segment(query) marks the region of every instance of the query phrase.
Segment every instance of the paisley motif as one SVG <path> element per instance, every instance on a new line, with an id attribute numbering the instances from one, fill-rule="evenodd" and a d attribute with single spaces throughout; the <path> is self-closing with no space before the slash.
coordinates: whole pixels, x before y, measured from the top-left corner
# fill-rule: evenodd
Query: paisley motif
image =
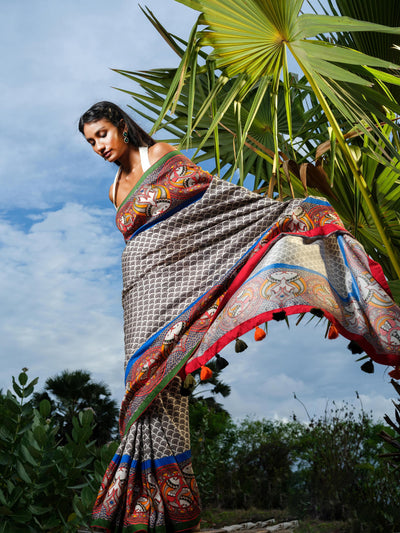
<path id="1" fill-rule="evenodd" d="M 285 300 L 303 294 L 306 288 L 306 284 L 298 272 L 289 270 L 281 270 L 281 271 L 269 273 L 267 280 L 261 285 L 261 293 L 264 299 L 274 298 L 278 296 L 280 300 Z"/>
<path id="2" fill-rule="evenodd" d="M 169 208 L 171 201 L 169 191 L 165 186 L 159 185 L 142 186 L 134 199 L 132 206 L 133 211 L 138 214 L 142 214 L 148 217 L 153 217 L 162 214 Z"/>

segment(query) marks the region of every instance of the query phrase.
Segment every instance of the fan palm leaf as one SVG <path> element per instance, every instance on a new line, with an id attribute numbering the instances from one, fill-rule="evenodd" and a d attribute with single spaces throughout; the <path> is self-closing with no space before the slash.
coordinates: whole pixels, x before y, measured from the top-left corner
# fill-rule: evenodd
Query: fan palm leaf
<path id="1" fill-rule="evenodd" d="M 267 181 L 266 176 L 276 173 L 279 193 L 300 195 L 304 184 L 312 192 L 318 190 L 329 197 L 346 223 L 375 253 L 387 259 L 384 272 L 392 278 L 400 277 L 398 242 L 390 228 L 398 222 L 398 212 L 393 206 L 381 208 L 376 188 L 383 190 L 384 176 L 382 158 L 377 149 L 384 152 L 388 172 L 398 173 L 396 143 L 398 134 L 396 125 L 384 109 L 400 110 L 383 83 L 398 84 L 398 79 L 389 71 L 400 67 L 390 62 L 321 40 L 328 34 L 334 39 L 338 35 L 350 36 L 359 32 L 400 33 L 399 28 L 390 28 L 344 17 L 331 17 L 320 15 L 298 15 L 303 2 L 292 0 L 176 0 L 202 12 L 186 46 L 183 40 L 169 34 L 148 11 L 147 16 L 182 60 L 178 68 L 143 72 L 118 71 L 140 84 L 146 91 L 145 95 L 127 91 L 151 113 L 142 115 L 156 122 L 153 131 L 163 128 L 184 146 L 203 150 L 195 156 L 198 161 L 217 155 L 216 169 L 231 177 L 235 168 L 240 167 L 240 183 L 249 172 L 255 176 L 254 189 L 268 186 L 271 194 L 274 180 Z M 329 136 L 331 151 L 324 164 L 316 167 L 301 161 L 314 155 L 317 145 Z M 350 130 L 348 138 L 363 133 L 370 143 L 363 147 L 364 160 L 368 151 L 369 163 L 358 157 L 356 144 L 350 146 L 343 133 Z M 288 55 L 293 55 L 305 77 L 298 82 L 288 73 Z M 284 159 L 283 152 L 298 160 L 300 168 Z M 391 130 L 391 136 L 386 135 L 380 124 L 386 122 Z M 372 171 L 374 157 L 379 160 L 379 171 Z M 203 46 L 213 46 L 212 54 L 205 53 Z M 280 184 L 280 173 L 287 177 L 288 181 Z M 389 193 L 396 197 L 397 183 Z M 328 174 L 334 189 L 327 188 Z M 371 173 L 375 179 L 371 181 L 365 172 Z"/>
<path id="2" fill-rule="evenodd" d="M 344 17 L 307 14 L 299 15 L 303 0 L 212 0 L 176 0 L 201 12 L 199 23 L 205 27 L 200 34 L 200 44 L 212 46 L 212 55 L 217 67 L 230 77 L 243 76 L 247 79 L 244 87 L 248 90 L 264 76 L 272 77 L 272 86 L 276 88 L 284 70 L 284 82 L 288 91 L 287 52 L 291 54 L 303 72 L 322 107 L 366 205 L 396 273 L 400 279 L 400 264 L 399 255 L 381 223 L 377 207 L 373 201 L 366 181 L 354 159 L 332 110 L 333 105 L 350 124 L 357 124 L 373 139 L 377 137 L 386 142 L 375 122 L 371 117 L 382 116 L 382 104 L 399 113 L 399 105 L 381 92 L 382 80 L 400 86 L 400 80 L 396 76 L 376 69 L 399 69 L 398 65 L 357 51 L 322 41 L 316 37 L 321 34 L 340 32 L 375 32 L 400 35 L 400 29 Z M 276 167 L 278 150 L 275 119 L 274 126 L 275 155 L 273 171 Z M 244 98 L 243 85 L 237 87 L 237 99 Z M 363 96 L 363 88 L 368 88 L 368 99 Z"/>
<path id="3" fill-rule="evenodd" d="M 219 120 L 216 126 L 219 141 L 215 144 L 215 137 L 209 135 L 215 116 L 212 112 L 199 113 L 212 86 L 212 80 L 216 78 L 213 70 L 209 72 L 197 72 L 195 97 L 193 103 L 193 113 L 197 117 L 196 128 L 190 138 L 190 148 L 201 148 L 193 158 L 196 162 L 215 159 L 215 167 L 211 172 L 216 172 L 223 178 L 231 178 L 236 168 L 239 153 L 243 153 L 243 171 L 239 175 L 239 183 L 243 185 L 244 177 L 248 177 L 245 185 L 250 186 L 250 175 L 254 177 L 253 189 L 265 189 L 269 185 L 267 177 L 271 175 L 274 155 L 274 145 L 272 115 L 269 103 L 271 99 L 271 86 L 267 86 L 261 93 L 256 86 L 241 102 L 240 118 L 235 110 L 235 102 L 232 102 L 224 112 L 223 121 Z M 135 106 L 134 111 L 153 123 L 158 117 L 175 73 L 175 69 L 158 69 L 144 72 L 117 71 L 141 86 L 145 94 L 128 90 L 123 91 L 135 99 L 141 106 Z M 292 121 L 297 133 L 297 145 L 304 148 L 303 138 L 313 137 L 313 142 L 308 144 L 307 150 L 315 151 L 317 145 L 324 137 L 319 138 L 314 125 L 313 116 L 319 112 L 314 109 L 307 111 L 304 106 L 305 93 L 298 91 L 291 91 L 291 104 L 293 108 Z M 173 117 L 165 116 L 160 126 L 172 136 L 163 140 L 186 146 L 185 140 L 188 130 L 188 101 L 189 87 L 187 83 L 182 89 Z M 285 158 L 284 153 L 300 162 L 305 158 L 296 152 L 296 143 L 292 144 L 288 142 L 288 125 L 285 109 L 285 99 L 282 85 L 278 90 L 278 107 L 277 114 L 281 163 Z M 218 108 L 232 90 L 233 82 L 228 80 L 214 101 Z M 297 181 L 291 195 L 301 196 L 304 189 Z M 283 196 L 290 193 L 287 184 L 283 184 L 282 191 Z M 243 132 L 239 143 L 237 131 Z M 219 155 L 215 152 L 217 143 Z M 223 170 L 218 169 L 218 161 Z"/>

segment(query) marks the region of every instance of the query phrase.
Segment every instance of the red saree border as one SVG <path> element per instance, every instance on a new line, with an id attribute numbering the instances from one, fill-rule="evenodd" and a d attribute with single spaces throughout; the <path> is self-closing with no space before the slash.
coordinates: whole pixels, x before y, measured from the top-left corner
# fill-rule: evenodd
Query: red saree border
<path id="1" fill-rule="evenodd" d="M 263 313 L 244 322 L 234 328 L 221 337 L 211 346 L 205 351 L 203 355 L 190 362 L 185 368 L 187 373 L 191 373 L 207 363 L 211 359 L 228 344 L 257 326 L 273 319 L 273 314 L 277 312 L 285 311 L 287 315 L 309 312 L 313 307 L 309 305 L 298 305 L 285 308 L 279 308 Z M 324 311 L 324 316 L 336 326 L 340 334 L 347 339 L 356 341 L 364 351 L 368 351 L 368 355 L 376 362 L 386 366 L 391 365 L 393 366 L 400 365 L 400 356 L 393 354 L 377 354 L 371 345 L 362 336 L 355 334 L 351 334 L 329 313 Z"/>
<path id="2" fill-rule="evenodd" d="M 368 256 L 369 265 L 371 272 L 371 273 L 375 279 L 384 290 L 392 297 L 392 294 L 382 268 L 380 264 Z"/>
<path id="3" fill-rule="evenodd" d="M 273 313 L 284 311 L 289 315 L 309 312 L 314 307 L 303 304 L 295 306 L 277 308 L 256 316 L 242 323 L 223 335 L 199 357 L 188 363 L 185 368 L 185 372 L 189 374 L 204 365 L 228 344 L 257 326 L 273 319 Z M 327 224 L 305 232 L 283 232 L 267 243 L 261 246 L 259 250 L 253 252 L 253 254 L 239 272 L 227 291 L 217 310 L 210 325 L 215 321 L 231 297 L 250 275 L 261 259 L 273 244 L 282 237 L 290 235 L 300 237 L 328 236 L 337 233 L 352 235 L 344 228 L 335 224 Z M 324 311 L 324 316 L 334 324 L 341 335 L 346 339 L 355 341 L 374 361 L 380 364 L 396 366 L 400 364 L 400 356 L 395 354 L 383 354 L 377 353 L 371 344 L 361 335 L 350 333 L 328 312 Z M 379 264 L 367 256 L 372 274 L 381 287 L 391 296 L 391 293 L 382 268 Z"/>

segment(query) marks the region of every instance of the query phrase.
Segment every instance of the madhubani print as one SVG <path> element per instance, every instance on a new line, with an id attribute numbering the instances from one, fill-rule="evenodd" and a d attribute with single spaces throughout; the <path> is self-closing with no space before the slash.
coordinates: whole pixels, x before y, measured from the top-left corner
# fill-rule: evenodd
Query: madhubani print
<path id="1" fill-rule="evenodd" d="M 155 170 L 150 169 L 144 174 L 145 182 L 141 180 L 129 194 L 117 211 L 116 220 L 117 227 L 123 234 L 126 241 L 130 239 L 135 232 L 144 226 L 150 221 L 156 220 L 169 211 L 174 211 L 175 207 L 182 208 L 182 204 L 187 204 L 208 188 L 213 177 L 182 155 L 178 155 L 173 158 L 166 156 L 158 163 Z M 162 172 L 158 171 L 162 164 Z"/>
<path id="2" fill-rule="evenodd" d="M 211 176 L 180 153 L 172 152 L 151 167 L 117 212 L 117 224 L 127 242 L 122 256 L 126 391 L 120 414 L 121 445 L 105 476 L 94 512 L 95 522 L 110 531 L 164 530 L 164 526 L 178 532 L 198 524 L 198 494 L 191 471 L 189 444 L 170 451 L 157 441 L 156 451 L 148 452 L 146 435 L 155 432 L 165 411 L 160 402 L 164 394 L 171 394 L 182 407 L 187 404 L 177 387 L 171 385 L 208 361 L 227 343 L 278 313 L 302 313 L 318 308 L 345 337 L 358 343 L 374 361 L 390 365 L 400 365 L 400 310 L 391 299 L 381 268 L 367 257 L 362 247 L 344 228 L 337 214 L 325 200 L 311 197 L 283 202 L 275 201 Z M 180 427 L 179 411 L 175 409 L 175 415 L 169 419 L 176 429 Z M 127 525 L 113 530 L 116 523 Z"/>
<path id="3" fill-rule="evenodd" d="M 165 332 L 172 322 L 216 286 L 221 286 L 221 290 L 232 281 L 238 268 L 245 263 L 252 249 L 270 226 L 274 226 L 277 220 L 282 216 L 282 223 L 291 216 L 292 210 L 303 203 L 302 198 L 288 202 L 278 202 L 262 197 L 242 187 L 234 186 L 215 177 L 207 189 L 195 203 L 186 206 L 186 194 L 182 193 L 184 207 L 169 218 L 163 219 L 137 235 L 128 242 L 122 256 L 123 287 L 122 300 L 124 311 L 125 350 L 126 363 L 155 335 L 160 334 L 159 345 Z"/>
<path id="4" fill-rule="evenodd" d="M 104 528 L 108 531 L 130 532 L 142 530 L 156 532 L 171 530 L 180 531 L 198 523 L 200 511 L 200 498 L 191 463 L 187 397 L 182 398 L 179 393 L 181 382 L 180 378 L 175 378 L 165 390 L 159 394 L 147 411 L 134 425 L 123 439 L 104 477 L 93 512 L 92 527 Z"/>
<path id="5" fill-rule="evenodd" d="M 211 358 L 222 345 L 266 319 L 276 311 L 305 312 L 313 308 L 322 309 L 327 317 L 335 322 L 340 332 L 350 339 L 357 340 L 375 360 L 395 365 L 400 360 L 399 349 L 395 339 L 400 330 L 399 311 L 381 285 L 372 277 L 375 292 L 391 301 L 390 318 L 378 326 L 376 308 L 363 298 L 357 280 L 366 278 L 359 264 L 362 256 L 363 269 L 369 269 L 369 261 L 359 244 L 345 230 L 337 214 L 325 200 L 316 198 L 296 199 L 286 202 L 277 202 L 209 175 L 180 153 L 173 152 L 163 158 L 158 166 L 150 170 L 146 178 L 128 198 L 123 207 L 131 212 L 136 233 L 128 242 L 122 256 L 126 381 L 126 395 L 121 408 L 121 433 L 146 409 L 158 392 L 177 372 L 190 372 Z M 152 218 L 149 209 L 137 208 L 138 202 L 144 201 L 143 190 L 154 185 L 165 185 L 173 202 L 161 218 L 157 213 Z M 220 299 L 217 314 L 206 324 L 201 317 L 215 306 L 216 299 Z M 239 295 L 246 301 L 247 309 L 236 316 L 226 317 L 231 306 L 244 308 Z M 138 216 L 146 229 L 138 233 Z M 124 230 L 125 239 L 132 233 L 129 228 Z M 257 283 L 263 286 L 258 298 Z M 147 200 L 152 205 L 154 197 Z"/>
<path id="6" fill-rule="evenodd" d="M 367 268 L 369 264 L 361 247 L 351 236 L 346 234 L 338 236 L 331 234 L 322 239 L 305 238 L 289 235 L 278 240 L 258 263 L 247 279 L 242 282 L 238 290 L 230 296 L 228 301 L 206 333 L 199 349 L 186 366 L 187 371 L 191 372 L 206 362 L 229 342 L 261 322 L 270 320 L 274 313 L 284 310 L 287 315 L 307 311 L 313 308 L 323 309 L 325 315 L 349 338 L 356 339 L 358 344 L 379 362 L 388 362 L 391 351 L 398 354 L 400 343 L 400 331 L 399 310 L 387 293 L 374 279 Z M 359 259 L 353 252 L 356 247 L 362 255 Z"/>
<path id="7" fill-rule="evenodd" d="M 160 390 L 167 385 L 170 381 L 180 370 L 184 370 L 184 365 L 192 353 L 196 350 L 212 321 L 220 300 L 216 295 L 221 294 L 221 287 L 217 286 L 198 302 L 166 328 L 162 337 L 158 335 L 152 346 L 145 350 L 145 357 L 139 357 L 132 365 L 127 367 L 126 382 L 126 392 L 120 410 L 120 432 L 122 436 L 128 431 L 130 426 L 157 396 Z"/>
<path id="8" fill-rule="evenodd" d="M 121 432 L 126 430 L 174 375 L 192 371 L 212 357 L 222 345 L 267 319 L 276 311 L 305 312 L 318 307 L 333 321 L 343 335 L 358 342 L 375 361 L 393 365 L 400 363 L 400 348 L 395 340 L 400 331 L 400 311 L 388 295 L 383 276 L 377 281 L 370 271 L 370 263 L 362 248 L 346 231 L 337 214 L 325 200 L 311 197 L 283 202 L 275 201 L 211 176 L 180 153 L 172 152 L 163 158 L 158 166 L 152 167 L 121 208 L 132 214 L 133 226 L 120 227 L 128 241 L 122 257 L 126 385 L 126 392 L 121 411 Z M 136 206 L 145 201 L 142 191 L 154 185 L 167 187 L 171 207 L 160 216 L 156 208 L 152 217 L 150 208 L 156 196 L 148 197 L 148 208 Z M 359 285 L 369 274 L 375 295 L 390 300 L 390 311 L 382 322 L 381 309 L 364 297 Z M 227 312 L 245 290 L 253 297 L 245 299 L 249 308 L 239 316 L 226 319 Z M 207 325 L 201 317 L 215 306 L 219 298 L 218 309 Z M 257 297 L 256 283 L 263 283 L 262 299 Z"/>

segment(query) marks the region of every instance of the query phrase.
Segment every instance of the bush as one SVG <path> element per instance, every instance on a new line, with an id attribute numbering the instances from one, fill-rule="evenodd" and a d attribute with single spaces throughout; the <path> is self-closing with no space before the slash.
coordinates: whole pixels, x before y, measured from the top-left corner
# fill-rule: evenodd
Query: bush
<path id="1" fill-rule="evenodd" d="M 400 492 L 394 473 L 386 461 L 379 457 L 384 445 L 378 434 L 383 428 L 382 424 L 374 423 L 371 415 L 362 411 L 357 414 L 353 406 L 346 403 L 339 407 L 334 404 L 321 418 L 311 420 L 310 425 L 304 426 L 298 442 L 298 460 L 293 475 L 291 490 L 291 505 L 298 515 L 308 515 L 325 520 L 345 520 L 360 524 L 363 531 L 384 532 L 392 531 L 400 525 L 400 513 L 397 506 L 400 496 Z"/>
<path id="2" fill-rule="evenodd" d="M 339 408 L 334 405 L 325 415 L 306 424 L 250 419 L 234 424 L 225 410 L 211 398 L 196 398 L 190 406 L 194 466 L 205 506 L 230 509 L 269 508 L 288 508 L 293 515 L 352 522 L 354 530 L 373 533 L 398 531 L 400 527 L 398 450 L 398 438 L 391 437 L 388 432 L 397 432 L 398 424 L 389 420 L 391 429 L 375 423 L 370 415 L 356 414 L 353 408 L 346 404 Z M 27 372 L 24 368 L 17 379 L 13 378 L 12 390 L 0 396 L 0 533 L 39 532 L 60 533 L 76 531 L 79 526 L 87 526 L 100 483 L 118 443 L 97 447 L 93 438 L 93 412 L 89 407 L 73 417 L 72 428 L 63 445 L 57 437 L 59 429 L 46 398 L 35 408 L 32 400 L 37 378 L 29 383 Z M 378 433 L 383 431 L 387 442 L 380 440 Z M 382 456 L 387 455 L 395 464 L 395 468 Z"/>
<path id="3" fill-rule="evenodd" d="M 98 449 L 91 439 L 93 428 L 93 413 L 89 408 L 73 418 L 73 428 L 65 445 L 60 445 L 56 437 L 59 429 L 56 423 L 50 417 L 50 403 L 43 399 L 38 410 L 33 407 L 32 395 L 38 378 L 28 383 L 27 369 L 23 369 L 17 380 L 12 377 L 12 390 L 1 396 L 0 447 L 0 533 L 36 532 L 41 531 L 53 533 L 75 531 L 78 526 L 87 525 L 93 504 L 105 470 L 115 451 L 118 443 L 110 443 Z"/>
<path id="4" fill-rule="evenodd" d="M 222 421 L 215 410 L 201 402 L 192 413 L 194 430 L 193 435 L 194 464 L 203 502 L 206 508 L 233 509 L 286 509 L 289 514 L 295 517 L 347 522 L 353 530 L 373 533 L 398 531 L 400 527 L 400 510 L 397 503 L 400 499 L 399 470 L 392 467 L 386 458 L 381 457 L 386 445 L 379 436 L 384 426 L 373 421 L 372 416 L 362 411 L 358 414 L 353 406 L 345 403 L 340 408 L 334 404 L 322 417 L 311 420 L 308 425 L 293 420 L 288 422 L 246 419 L 236 424 L 229 420 Z M 395 451 L 389 458 L 393 459 Z"/>

